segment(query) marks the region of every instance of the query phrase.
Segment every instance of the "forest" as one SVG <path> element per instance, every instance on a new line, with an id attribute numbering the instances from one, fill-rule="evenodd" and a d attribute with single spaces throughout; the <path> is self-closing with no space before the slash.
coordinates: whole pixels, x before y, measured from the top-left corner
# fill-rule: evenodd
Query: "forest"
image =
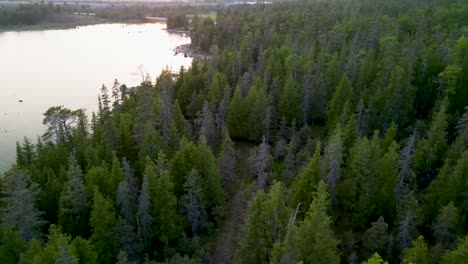
<path id="1" fill-rule="evenodd" d="M 0 263 L 42 263 L 174 263 L 283 263 L 373 263 L 466 263 L 468 256 L 468 2 L 461 0 L 308 0 L 268 4 L 234 5 L 217 10 L 216 19 L 195 16 L 190 24 L 192 49 L 208 54 L 205 59 L 195 59 L 189 69 L 181 68 L 175 76 L 168 68 L 155 78 L 148 75 L 138 87 L 129 87 L 116 81 L 112 87 L 101 86 L 97 102 L 99 110 L 88 117 L 85 110 L 52 105 L 44 115 L 45 134 L 40 137 L 17 142 L 16 164 L 0 179 Z"/>
<path id="2" fill-rule="evenodd" d="M 13 4 L 7 5 L 0 2 L 0 27 L 25 26 L 57 25 L 92 24 L 110 22 L 144 22 L 146 17 L 151 16 L 168 17 L 168 28 L 188 28 L 186 15 L 202 14 L 216 9 L 215 7 L 205 6 L 171 5 L 166 5 L 152 6 L 148 4 L 128 5 L 109 5 L 95 6 L 83 4 L 81 5 L 73 3 L 55 4 L 42 2 L 33 4 Z M 74 13 L 83 13 L 78 15 Z"/>

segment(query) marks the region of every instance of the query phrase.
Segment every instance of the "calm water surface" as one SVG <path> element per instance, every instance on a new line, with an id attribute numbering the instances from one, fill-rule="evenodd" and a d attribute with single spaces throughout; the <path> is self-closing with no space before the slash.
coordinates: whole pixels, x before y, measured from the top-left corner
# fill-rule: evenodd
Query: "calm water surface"
<path id="1" fill-rule="evenodd" d="M 129 86 L 134 86 L 141 82 L 141 72 L 148 73 L 154 79 L 166 66 L 177 72 L 181 66 L 189 67 L 192 59 L 173 55 L 174 47 L 191 42 L 189 37 L 169 33 L 165 30 L 166 24 L 103 24 L 63 30 L 8 32 L 0 33 L 0 172 L 5 171 L 15 160 L 15 141 L 22 141 L 24 135 L 35 141 L 38 135 L 43 133 L 42 115 L 50 106 L 61 105 L 71 109 L 86 108 L 88 113 L 97 110 L 97 96 L 103 83 L 110 89 L 115 78 Z"/>

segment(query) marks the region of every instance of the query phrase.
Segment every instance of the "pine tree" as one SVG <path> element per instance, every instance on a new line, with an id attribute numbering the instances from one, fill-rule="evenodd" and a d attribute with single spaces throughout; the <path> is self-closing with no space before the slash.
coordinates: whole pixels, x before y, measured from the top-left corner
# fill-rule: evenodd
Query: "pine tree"
<path id="1" fill-rule="evenodd" d="M 150 162 L 148 169 L 153 171 L 148 171 L 148 180 L 151 203 L 151 215 L 153 218 L 152 230 L 152 234 L 158 238 L 158 240 L 167 245 L 169 244 L 170 240 L 179 238 L 185 225 L 177 211 L 177 199 L 174 193 L 172 178 L 168 170 L 168 163 L 164 153 L 160 151 L 157 162 L 155 166 Z"/>
<path id="2" fill-rule="evenodd" d="M 211 85 L 209 89 L 208 99 L 211 105 L 215 107 L 219 106 L 220 103 L 223 99 L 225 90 L 229 87 L 229 84 L 226 77 L 223 73 L 218 71 L 213 77 Z"/>
<path id="3" fill-rule="evenodd" d="M 280 263 L 339 263 L 340 259 L 337 248 L 339 241 L 335 237 L 333 230 L 331 228 L 331 218 L 327 215 L 327 211 L 330 204 L 330 197 L 328 193 L 326 184 L 321 179 L 318 184 L 317 189 L 313 194 L 313 200 L 308 210 L 304 220 L 298 224 L 297 230 L 293 226 L 295 221 L 294 216 L 291 221 L 286 239 L 283 243 L 283 255 Z"/>
<path id="4" fill-rule="evenodd" d="M 118 216 L 117 224 L 116 229 L 117 237 L 119 238 L 118 245 L 118 249 L 128 252 L 129 258 L 133 260 L 137 258 L 138 255 L 141 251 L 143 249 L 141 245 L 142 244 L 139 238 L 137 229 L 135 226 L 137 225 L 136 222 L 134 226 L 127 223 L 127 221 L 120 216 Z"/>
<path id="5" fill-rule="evenodd" d="M 309 194 L 315 190 L 318 183 L 321 179 L 320 175 L 321 153 L 321 145 L 320 140 L 316 145 L 315 153 L 308 163 L 304 169 L 298 176 L 292 184 L 291 204 L 294 206 L 300 206 L 300 208 L 307 208 L 311 204 L 313 196 Z M 299 215 L 303 215 L 306 213 L 302 213 Z"/>
<path id="6" fill-rule="evenodd" d="M 418 179 L 419 187 L 422 189 L 426 188 L 438 172 L 437 170 L 444 158 L 448 147 L 446 131 L 448 125 L 446 112 L 448 101 L 444 100 L 440 105 L 437 112 L 434 113 L 429 130 L 425 138 L 420 141 L 417 145 L 414 156 L 414 169 Z"/>
<path id="7" fill-rule="evenodd" d="M 138 197 L 138 189 L 137 182 L 134 176 L 129 164 L 126 159 L 122 159 L 122 164 L 123 170 L 125 177 L 120 183 L 118 187 L 117 194 L 117 204 L 120 210 L 120 213 L 128 224 L 134 226 L 136 225 L 136 216 Z"/>
<path id="8" fill-rule="evenodd" d="M 265 141 L 264 137 L 262 143 L 258 147 L 258 148 L 251 153 L 250 159 L 253 173 L 257 179 L 257 184 L 260 189 L 265 189 L 269 184 L 271 180 L 271 174 L 272 158 L 270 152 L 270 148 L 269 144 Z"/>
<path id="9" fill-rule="evenodd" d="M 248 138 L 252 140 L 256 140 L 260 139 L 264 131 L 264 122 L 268 105 L 268 100 L 264 92 L 263 87 L 262 80 L 259 78 L 257 78 L 254 83 L 245 99 L 245 103 L 244 107 L 248 109 L 248 116 L 246 122 L 246 127 L 248 130 Z"/>
<path id="10" fill-rule="evenodd" d="M 216 136 L 214 119 L 211 111 L 209 107 L 208 102 L 204 101 L 203 107 L 200 124 L 201 125 L 200 132 L 200 136 L 204 136 L 206 139 L 209 146 L 210 146 L 213 150 L 216 145 Z"/>
<path id="11" fill-rule="evenodd" d="M 31 180 L 29 176 L 20 171 L 14 169 L 9 172 L 0 180 L 1 184 L 1 190 L 2 196 L 0 200 L 2 204 L 1 213 L 2 211 L 1 222 L 8 227 L 16 230 L 22 239 L 28 241 L 32 239 L 39 239 L 41 236 L 41 226 L 45 223 L 41 218 L 42 212 L 38 211 L 35 207 L 36 198 L 40 190 L 37 184 Z"/>
<path id="12" fill-rule="evenodd" d="M 415 198 L 411 192 L 403 197 L 398 208 L 397 228 L 396 239 L 396 246 L 399 251 L 402 252 L 407 248 L 411 247 L 411 242 L 417 235 L 417 226 L 419 222 L 420 213 L 418 201 Z"/>
<path id="13" fill-rule="evenodd" d="M 468 170 L 468 153 L 462 153 L 456 161 L 451 161 L 452 158 L 447 158 L 446 162 L 437 177 L 427 189 L 424 195 L 425 206 L 423 211 L 426 217 L 426 221 L 430 223 L 436 222 L 437 215 L 439 214 L 441 208 L 450 203 L 453 202 L 455 206 L 462 210 L 459 212 L 463 215 L 467 211 L 463 205 L 466 203 L 466 195 L 468 186 L 466 183 L 466 177 Z"/>
<path id="14" fill-rule="evenodd" d="M 22 239 L 17 231 L 3 226 L 0 229 L 0 258 L 2 261 L 2 263 L 9 264 L 14 264 L 19 263 L 21 254 L 23 256 L 26 251 L 28 246 L 27 242 Z"/>
<path id="15" fill-rule="evenodd" d="M 32 262 L 34 264 L 50 263 L 51 264 L 55 263 L 60 264 L 79 264 L 79 259 L 75 247 L 70 244 L 71 240 L 70 236 L 62 234 L 59 228 L 55 225 L 51 225 L 49 232 L 48 239 L 47 243 L 44 248 L 33 257 Z"/>
<path id="16" fill-rule="evenodd" d="M 464 239 L 460 239 L 460 240 L 456 249 L 452 251 L 448 252 L 442 257 L 441 264 L 448 264 L 465 263 L 466 261 L 466 257 L 468 254 L 468 237 L 467 235 Z"/>
<path id="17" fill-rule="evenodd" d="M 92 241 L 95 246 L 98 257 L 98 263 L 112 263 L 116 252 L 117 239 L 116 232 L 116 225 L 117 221 L 116 214 L 111 202 L 100 193 L 96 187 L 94 194 L 94 200 L 90 217 L 90 225 L 92 233 L 90 240 Z"/>
<path id="18" fill-rule="evenodd" d="M 369 256 L 376 252 L 383 256 L 386 256 L 389 243 L 388 225 L 382 216 L 375 222 L 371 223 L 372 227 L 367 230 L 364 234 L 363 241 L 363 247 L 367 255 Z"/>
<path id="19" fill-rule="evenodd" d="M 155 129 L 151 124 L 152 123 L 148 122 L 145 128 L 144 133 L 142 144 L 142 146 L 139 153 L 139 158 L 142 165 L 143 165 L 145 160 L 148 156 L 152 159 L 156 159 L 160 149 L 164 149 L 165 145 L 165 144 L 161 135 L 160 131 Z"/>
<path id="20" fill-rule="evenodd" d="M 114 153 L 114 156 L 112 164 L 110 176 L 111 178 L 109 182 L 110 182 L 111 197 L 114 199 L 114 197 L 116 197 L 117 190 L 120 183 L 125 177 L 124 173 L 121 167 L 121 165 L 118 159 Z"/>
<path id="21" fill-rule="evenodd" d="M 333 230 L 331 228 L 331 219 L 326 213 L 330 203 L 329 196 L 326 184 L 322 181 L 320 181 L 309 209 L 303 222 L 299 226 L 297 234 L 297 242 L 299 254 L 297 259 L 306 263 L 339 263 L 340 259 L 337 248 L 339 242 L 335 237 Z"/>
<path id="22" fill-rule="evenodd" d="M 233 97 L 231 101 L 227 118 L 227 126 L 229 131 L 233 137 L 240 137 L 244 138 L 248 137 L 248 133 L 246 125 L 246 120 L 248 120 L 248 110 L 245 105 L 240 89 L 239 84 L 235 89 Z"/>
<path id="23" fill-rule="evenodd" d="M 329 138 L 328 143 L 325 149 L 325 156 L 322 164 L 324 173 L 325 180 L 330 189 L 331 197 L 333 200 L 337 193 L 337 184 L 341 177 L 342 172 L 343 156 L 342 134 L 341 127 L 337 126 L 333 135 Z"/>
<path id="24" fill-rule="evenodd" d="M 89 197 L 93 197 L 94 190 L 96 187 L 105 195 L 110 197 L 114 197 L 115 192 L 113 189 L 113 183 L 111 175 L 105 162 L 103 162 L 100 166 L 96 166 L 92 168 L 86 173 L 85 178 L 85 186 L 86 192 Z"/>
<path id="25" fill-rule="evenodd" d="M 174 102 L 173 111 L 173 115 L 174 117 L 173 122 L 178 131 L 182 136 L 186 136 L 186 137 L 190 135 L 190 128 L 188 123 L 183 114 L 178 101 L 177 98 Z"/>
<path id="26" fill-rule="evenodd" d="M 86 234 L 87 220 L 87 196 L 83 182 L 84 175 L 82 173 L 80 169 L 77 165 L 74 156 L 71 156 L 69 163 L 68 179 L 61 194 L 59 202 L 59 209 L 58 222 L 65 232 L 74 235 Z"/>
<path id="27" fill-rule="evenodd" d="M 375 178 L 376 184 L 370 184 L 368 191 L 375 194 L 371 203 L 375 204 L 376 208 L 374 215 L 382 215 L 391 222 L 394 221 L 396 212 L 395 209 L 395 198 L 394 191 L 398 175 L 398 161 L 399 157 L 398 152 L 398 145 L 394 140 L 389 147 L 387 152 L 382 158 L 376 168 L 376 173 Z M 376 189 L 379 191 L 372 191 Z"/>
<path id="28" fill-rule="evenodd" d="M 425 264 L 429 263 L 429 254 L 427 245 L 422 236 L 419 236 L 417 239 L 412 242 L 412 247 L 405 250 L 405 252 L 403 258 L 402 263 L 408 264 L 413 263 L 418 263 Z"/>
<path id="29" fill-rule="evenodd" d="M 443 244 L 444 246 L 448 246 L 452 245 L 455 241 L 457 236 L 456 237 L 456 232 L 458 228 L 459 220 L 459 216 L 458 209 L 455 207 L 453 202 L 451 202 L 446 206 L 442 207 L 436 221 L 432 227 L 433 231 L 433 235 L 437 242 Z"/>
<path id="30" fill-rule="evenodd" d="M 407 194 L 410 190 L 411 184 L 415 179 L 415 174 L 412 169 L 412 162 L 415 150 L 415 146 L 416 136 L 414 132 L 407 140 L 406 146 L 401 150 L 400 155 L 398 175 L 397 181 L 395 187 L 395 198 L 397 203 L 400 201 L 401 197 Z"/>
<path id="31" fill-rule="evenodd" d="M 302 90 L 293 77 L 292 74 L 288 74 L 288 76 L 280 96 L 278 106 L 278 112 L 279 116 L 283 117 L 283 115 L 290 124 L 295 120 L 301 122 L 303 121 L 302 114 Z"/>
<path id="32" fill-rule="evenodd" d="M 274 243 L 280 241 L 285 236 L 287 224 L 289 219 L 290 211 L 285 204 L 285 198 L 284 187 L 281 183 L 277 182 L 271 188 L 270 192 L 267 195 L 263 190 L 259 190 L 249 203 L 249 207 L 245 224 L 241 232 L 240 239 L 237 250 L 235 260 L 239 263 L 269 263 L 272 256 Z"/>
<path id="33" fill-rule="evenodd" d="M 366 261 L 362 262 L 362 264 L 388 264 L 388 262 L 383 260 L 381 256 L 377 253 L 375 253 L 371 258 Z"/>
<path id="34" fill-rule="evenodd" d="M 25 138 L 24 136 L 22 148 L 22 152 L 25 164 L 25 165 L 29 166 L 32 165 L 36 155 L 35 151 L 35 147 L 26 136 Z"/>
<path id="35" fill-rule="evenodd" d="M 71 246 L 75 247 L 75 251 L 79 261 L 79 263 L 93 264 L 97 263 L 97 255 L 94 249 L 94 246 L 87 240 L 80 237 L 75 237 L 71 242 Z"/>
<path id="36" fill-rule="evenodd" d="M 169 140 L 169 131 L 170 125 L 174 118 L 173 111 L 173 88 L 171 73 L 163 71 L 158 78 L 156 86 L 158 93 L 156 93 L 156 100 L 153 106 L 154 110 L 156 113 L 156 117 L 158 121 L 158 127 L 162 137 L 164 143 L 167 144 Z"/>
<path id="37" fill-rule="evenodd" d="M 231 185 L 234 183 L 236 175 L 236 152 L 234 148 L 234 144 L 231 139 L 227 131 L 225 131 L 224 139 L 218 159 L 218 164 L 219 170 L 221 174 L 223 186 L 225 191 L 231 189 Z"/>
<path id="38" fill-rule="evenodd" d="M 141 189 L 138 199 L 137 221 L 138 225 L 138 231 L 140 238 L 140 242 L 143 248 L 147 249 L 150 247 L 151 243 L 152 234 L 151 229 L 153 218 L 150 213 L 151 208 L 151 204 L 149 186 L 149 179 L 155 177 L 153 176 L 155 173 L 154 166 L 151 161 L 152 160 L 147 159 L 146 166 Z"/>
<path id="39" fill-rule="evenodd" d="M 127 253 L 124 251 L 120 251 L 117 257 L 117 261 L 116 264 L 131 264 L 134 262 L 130 262 L 128 259 Z"/>
<path id="40" fill-rule="evenodd" d="M 181 198 L 181 202 L 183 207 L 184 212 L 191 227 L 192 233 L 196 235 L 200 233 L 207 225 L 207 217 L 204 204 L 203 202 L 202 191 L 198 178 L 197 172 L 193 169 L 189 174 L 186 181 L 184 185 L 185 193 Z"/>
<path id="41" fill-rule="evenodd" d="M 111 89 L 111 93 L 113 100 L 114 100 L 113 105 L 114 110 L 118 108 L 121 98 L 125 96 L 122 95 L 121 86 L 121 85 L 117 79 L 115 79 L 113 85 Z"/>
<path id="42" fill-rule="evenodd" d="M 143 146 L 143 142 L 147 126 L 154 126 L 155 115 L 153 110 L 153 106 L 154 100 L 153 101 L 154 88 L 148 85 L 142 84 L 137 91 L 138 103 L 136 107 L 136 113 L 134 129 L 134 133 L 135 141 L 140 148 Z"/>
<path id="43" fill-rule="evenodd" d="M 303 123 L 304 125 L 308 125 L 311 118 L 311 114 L 310 114 L 312 107 L 312 92 L 313 88 L 312 87 L 312 71 L 308 70 L 306 73 L 303 84 L 302 95 L 303 100 L 302 103 L 302 111 Z"/>
<path id="44" fill-rule="evenodd" d="M 391 75 L 388 86 L 383 89 L 376 94 L 376 101 L 371 103 L 374 111 L 377 110 L 378 114 L 373 116 L 380 127 L 387 128 L 393 123 L 398 127 L 406 127 L 414 118 L 412 114 L 414 100 L 416 92 L 415 88 L 409 84 L 407 72 L 401 66 L 395 66 L 391 73 Z"/>
<path id="45" fill-rule="evenodd" d="M 343 111 L 343 107 L 347 101 L 349 101 L 352 97 L 352 88 L 349 79 L 347 75 L 343 75 L 338 86 L 335 91 L 331 99 L 328 104 L 327 111 L 327 131 L 332 132 L 339 123 L 339 117 Z"/>

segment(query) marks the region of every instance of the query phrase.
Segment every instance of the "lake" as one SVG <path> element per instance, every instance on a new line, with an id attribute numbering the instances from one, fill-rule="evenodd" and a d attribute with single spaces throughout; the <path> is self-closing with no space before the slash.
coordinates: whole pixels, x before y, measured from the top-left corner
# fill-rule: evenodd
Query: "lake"
<path id="1" fill-rule="evenodd" d="M 150 24 L 103 24 L 58 30 L 0 32 L 0 173 L 9 168 L 14 161 L 16 153 L 15 144 L 26 136 L 35 142 L 38 135 L 42 135 L 45 128 L 42 124 L 43 114 L 50 106 L 62 105 L 71 109 L 85 108 L 89 114 L 97 109 L 97 97 L 103 83 L 110 89 L 115 79 L 128 86 L 134 86 L 140 84 L 142 73 L 149 73 L 153 81 L 164 68 L 168 67 L 177 72 L 181 66 L 188 67 L 192 60 L 181 55 L 175 56 L 173 50 L 178 45 L 190 43 L 190 38 L 180 34 L 167 32 L 165 23 L 152 23 Z"/>

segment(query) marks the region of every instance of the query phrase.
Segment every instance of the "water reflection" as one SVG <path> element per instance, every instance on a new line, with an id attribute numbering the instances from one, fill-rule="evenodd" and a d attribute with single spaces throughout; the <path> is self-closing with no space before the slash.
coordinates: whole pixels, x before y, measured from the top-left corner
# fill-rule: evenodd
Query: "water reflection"
<path id="1" fill-rule="evenodd" d="M 149 73 L 154 80 L 163 68 L 169 67 L 176 71 L 182 66 L 188 67 L 192 60 L 183 56 L 174 56 L 173 50 L 176 46 L 189 43 L 191 39 L 180 34 L 168 33 L 165 29 L 165 24 L 155 24 L 107 24 L 79 27 L 74 29 L 12 32 L 4 32 L 0 33 L 0 167 L 0 172 L 10 166 L 15 157 L 15 142 L 26 136 L 34 139 L 43 132 L 42 115 L 51 105 L 63 105 L 71 109 L 86 108 L 88 112 L 97 110 L 97 95 L 102 84 L 111 87 L 115 78 L 129 86 L 137 85 L 141 80 L 141 73 Z"/>

